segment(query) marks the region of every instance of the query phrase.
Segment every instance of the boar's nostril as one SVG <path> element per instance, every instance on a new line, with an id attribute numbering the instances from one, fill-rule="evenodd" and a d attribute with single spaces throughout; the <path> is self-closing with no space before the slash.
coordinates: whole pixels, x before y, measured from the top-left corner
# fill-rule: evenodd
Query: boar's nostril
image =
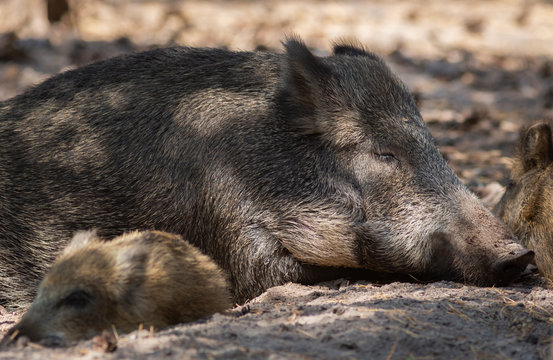
<path id="1" fill-rule="evenodd" d="M 508 284 L 517 278 L 525 269 L 529 263 L 533 260 L 534 256 L 534 252 L 530 250 L 525 249 L 515 255 L 499 261 L 493 266 L 492 270 L 495 280 L 495 285 L 504 286 Z"/>

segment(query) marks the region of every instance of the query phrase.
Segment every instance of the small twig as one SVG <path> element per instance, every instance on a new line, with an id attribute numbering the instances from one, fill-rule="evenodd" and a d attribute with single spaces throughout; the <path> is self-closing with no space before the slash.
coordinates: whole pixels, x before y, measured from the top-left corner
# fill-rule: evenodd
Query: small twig
<path id="1" fill-rule="evenodd" d="M 357 311 L 366 312 L 374 312 L 393 313 L 399 313 L 404 314 L 405 312 L 404 310 L 398 309 L 392 309 L 372 308 L 367 308 L 360 307 L 356 308 Z"/>
<path id="2" fill-rule="evenodd" d="M 19 334 L 20 331 L 17 329 L 10 335 L 9 339 L 8 344 L 12 342 Z"/>
<path id="3" fill-rule="evenodd" d="M 546 314 L 551 318 L 553 318 L 553 313 L 552 313 L 540 305 L 538 305 L 532 302 L 528 303 L 533 307 L 534 307 L 540 310 Z"/>
<path id="4" fill-rule="evenodd" d="M 111 325 L 113 333 L 117 342 L 119 342 L 119 337 L 118 333 L 114 324 Z"/>
<path id="5" fill-rule="evenodd" d="M 404 332 L 412 337 L 417 338 L 421 338 L 421 335 L 414 333 L 414 332 L 404 328 L 394 326 L 390 326 L 391 329 L 399 330 Z"/>
<path id="6" fill-rule="evenodd" d="M 390 318 L 393 320 L 394 320 L 404 325 L 408 325 L 409 323 L 405 321 L 404 320 L 399 318 L 393 314 L 391 313 L 389 313 L 388 316 Z"/>
<path id="7" fill-rule="evenodd" d="M 37 343 L 31 342 L 30 341 L 26 344 L 29 346 L 37 349 L 41 349 L 45 347 Z"/>
<path id="8" fill-rule="evenodd" d="M 305 331 L 298 328 L 299 329 L 296 329 L 298 332 L 312 339 L 313 339 L 317 338 L 313 335 Z"/>
<path id="9" fill-rule="evenodd" d="M 387 360 L 391 360 L 393 355 L 394 354 L 398 344 L 398 340 L 396 339 L 395 343 L 393 345 L 390 350 L 390 351 L 387 356 L 386 359 Z"/>
<path id="10" fill-rule="evenodd" d="M 468 316 L 457 309 L 452 305 L 450 304 L 447 305 L 451 308 L 451 312 L 469 321 L 473 322 L 475 321 Z"/>
<path id="11" fill-rule="evenodd" d="M 287 319 L 287 322 L 291 322 L 295 320 L 297 316 L 297 315 L 301 315 L 301 312 L 298 311 L 294 309 L 292 310 L 293 314 Z"/>

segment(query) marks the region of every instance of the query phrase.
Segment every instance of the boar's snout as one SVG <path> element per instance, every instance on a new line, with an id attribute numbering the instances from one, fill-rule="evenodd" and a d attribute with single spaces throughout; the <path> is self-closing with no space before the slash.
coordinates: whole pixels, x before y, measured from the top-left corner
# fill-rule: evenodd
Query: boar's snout
<path id="1" fill-rule="evenodd" d="M 527 266 L 534 258 L 534 252 L 528 249 L 524 249 L 515 255 L 510 256 L 499 261 L 492 266 L 492 274 L 495 281 L 495 285 L 499 286 L 503 286 L 507 285 L 519 277 L 521 273 L 525 270 Z"/>
<path id="2" fill-rule="evenodd" d="M 515 237 L 511 237 L 507 228 L 486 212 L 482 212 L 478 222 L 472 222 L 465 221 L 465 231 L 456 233 L 436 232 L 431 235 L 432 257 L 430 262 L 432 267 L 431 276 L 437 278 L 461 281 L 479 286 L 505 286 L 518 278 L 534 258 L 534 251 L 525 248 L 517 242 Z M 481 226 L 482 222 L 489 226 Z"/>

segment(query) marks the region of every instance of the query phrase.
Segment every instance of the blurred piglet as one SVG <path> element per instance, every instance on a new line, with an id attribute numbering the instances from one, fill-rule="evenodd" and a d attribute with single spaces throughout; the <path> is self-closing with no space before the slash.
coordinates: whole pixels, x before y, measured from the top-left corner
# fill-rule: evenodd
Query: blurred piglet
<path id="1" fill-rule="evenodd" d="M 511 174 L 511 181 L 507 186 L 505 194 L 493 211 L 510 226 L 523 245 L 535 252 L 535 263 L 542 274 L 553 280 L 553 145 L 551 125 L 547 123 L 539 123 L 530 127 L 522 129 Z"/>
<path id="2" fill-rule="evenodd" d="M 127 233 L 110 241 L 101 240 L 94 232 L 78 232 L 41 282 L 36 299 L 17 325 L 11 329 L 1 342 L 5 344 L 25 335 L 32 341 L 43 341 L 48 344 L 63 344 L 67 341 L 89 338 L 113 326 L 119 332 L 129 332 L 137 329 L 141 323 L 146 327 L 162 328 L 174 324 L 196 320 L 232 307 L 227 283 L 222 273 L 212 260 L 178 236 L 156 231 Z"/>

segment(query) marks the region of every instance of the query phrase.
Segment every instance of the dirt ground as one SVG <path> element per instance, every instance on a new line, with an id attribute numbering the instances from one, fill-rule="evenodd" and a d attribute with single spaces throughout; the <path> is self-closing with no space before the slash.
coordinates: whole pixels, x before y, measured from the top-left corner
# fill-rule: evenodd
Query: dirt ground
<path id="1" fill-rule="evenodd" d="M 0 10 L 0 101 L 15 95 L 52 74 L 93 61 L 131 51 L 169 45 L 217 46 L 243 50 L 266 49 L 281 51 L 280 42 L 286 33 L 297 32 L 318 54 L 328 53 L 332 39 L 355 37 L 382 56 L 414 92 L 425 119 L 449 163 L 465 183 L 482 197 L 487 206 L 492 206 L 501 195 L 520 127 L 539 120 L 553 120 L 553 1 L 496 0 L 482 1 L 398 1 L 198 1 L 158 1 L 70 0 L 71 11 L 55 24 L 48 21 L 43 0 L 2 0 Z M 313 286 L 289 284 L 273 288 L 247 304 L 201 321 L 162 330 L 144 330 L 115 338 L 106 335 L 65 348 L 48 349 L 38 344 L 20 342 L 0 351 L 0 359 L 106 359 L 180 358 L 223 359 L 232 358 L 309 359 L 313 358 L 374 359 L 549 359 L 553 329 L 553 284 L 534 273 L 528 273 L 511 286 L 502 288 L 481 288 L 450 282 L 381 284 L 340 280 Z M 0 310 L 0 336 L 22 315 Z"/>

